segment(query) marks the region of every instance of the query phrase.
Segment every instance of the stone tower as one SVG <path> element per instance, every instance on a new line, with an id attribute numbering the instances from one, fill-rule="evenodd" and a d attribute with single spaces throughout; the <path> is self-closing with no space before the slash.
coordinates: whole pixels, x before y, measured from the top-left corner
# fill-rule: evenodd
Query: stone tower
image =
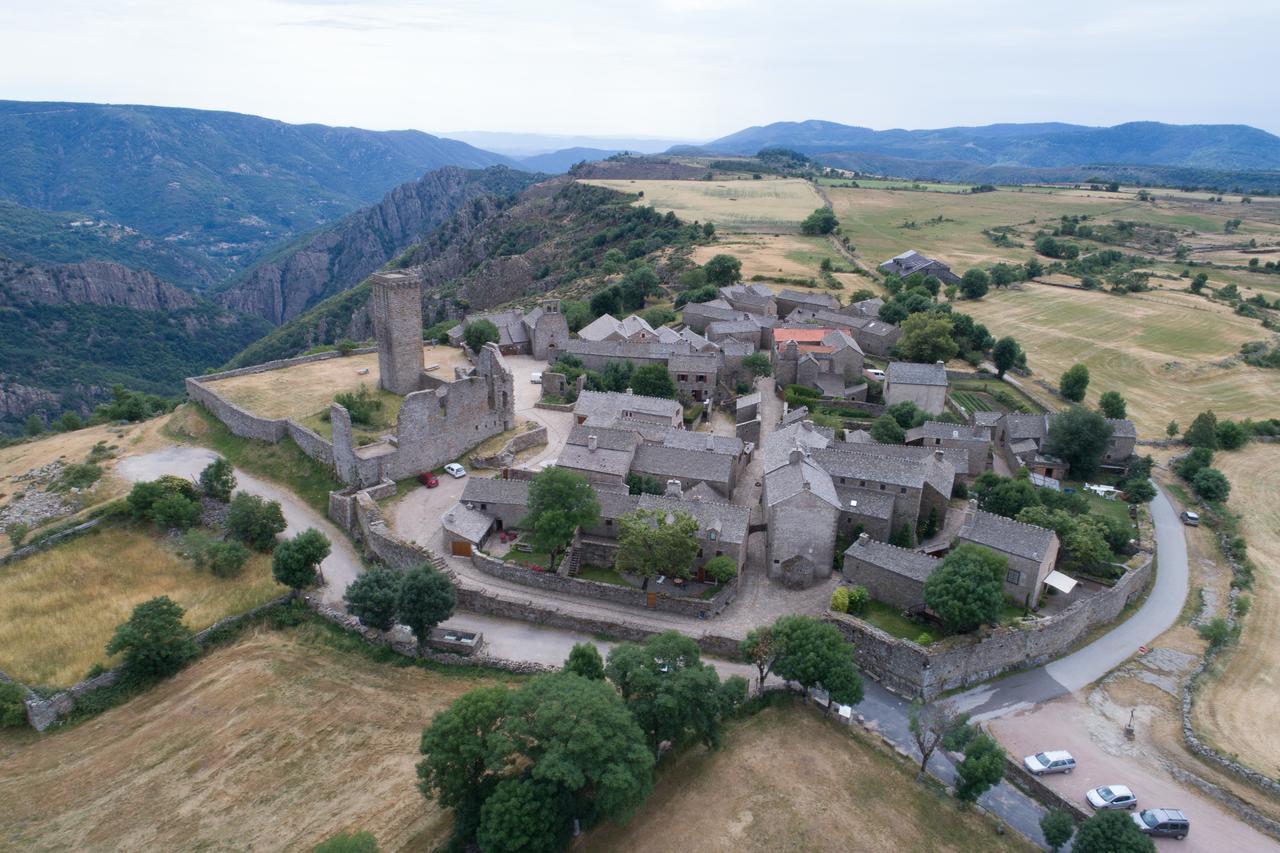
<path id="1" fill-rule="evenodd" d="M 384 272 L 371 275 L 372 289 L 371 312 L 378 349 L 381 388 L 402 396 L 419 390 L 423 368 L 422 306 L 421 285 L 415 276 L 402 272 Z"/>

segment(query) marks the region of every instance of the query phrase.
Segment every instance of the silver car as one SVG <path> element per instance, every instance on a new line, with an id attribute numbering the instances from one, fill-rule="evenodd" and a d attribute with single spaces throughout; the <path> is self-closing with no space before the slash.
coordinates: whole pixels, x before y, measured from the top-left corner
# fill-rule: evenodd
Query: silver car
<path id="1" fill-rule="evenodd" d="M 1137 801 L 1136 796 L 1128 787 L 1121 785 L 1111 785 L 1098 787 L 1087 792 L 1086 799 L 1090 806 L 1097 810 L 1112 809 L 1135 809 Z"/>
<path id="2" fill-rule="evenodd" d="M 1028 771 L 1037 776 L 1053 773 L 1071 773 L 1075 766 L 1076 762 L 1069 752 L 1062 750 L 1041 752 L 1024 758 L 1024 765 Z"/>

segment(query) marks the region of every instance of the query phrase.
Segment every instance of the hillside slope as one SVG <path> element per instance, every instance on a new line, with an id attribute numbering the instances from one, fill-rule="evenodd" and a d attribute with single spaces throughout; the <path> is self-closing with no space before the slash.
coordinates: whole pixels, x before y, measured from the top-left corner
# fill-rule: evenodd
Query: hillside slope
<path id="1" fill-rule="evenodd" d="M 0 197 L 31 208 L 80 212 L 108 219 L 207 255 L 228 274 L 242 268 L 267 246 L 331 221 L 364 204 L 372 203 L 393 187 L 424 172 L 447 165 L 478 168 L 515 162 L 464 143 L 414 131 L 381 132 L 316 125 L 297 125 L 236 113 L 143 106 L 0 101 Z"/>
<path id="2" fill-rule="evenodd" d="M 278 256 L 258 264 L 215 296 L 220 304 L 280 324 L 295 317 L 320 300 L 356 284 L 468 204 L 483 196 L 508 196 L 526 188 L 536 177 L 500 166 L 478 171 L 446 166 L 393 189 L 376 205 L 364 208 L 278 252 Z"/>

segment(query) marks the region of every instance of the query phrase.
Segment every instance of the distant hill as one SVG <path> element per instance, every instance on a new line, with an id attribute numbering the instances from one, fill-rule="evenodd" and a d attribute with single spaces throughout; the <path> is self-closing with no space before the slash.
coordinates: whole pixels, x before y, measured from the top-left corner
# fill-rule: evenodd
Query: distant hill
<path id="1" fill-rule="evenodd" d="M 0 101 L 0 199 L 44 211 L 72 211 L 132 228 L 145 236 L 205 255 L 225 275 L 241 270 L 269 247 L 378 200 L 388 190 L 427 171 L 449 165 L 476 169 L 500 164 L 518 168 L 514 160 L 463 143 L 415 131 L 375 131 L 310 124 L 298 125 L 237 113 L 141 106 Z M 199 281 L 174 282 L 199 287 Z"/>
<path id="2" fill-rule="evenodd" d="M 1246 125 L 1173 125 L 1156 122 L 1133 122 L 1110 127 L 1090 127 L 1058 123 L 1012 124 L 918 130 L 876 130 L 811 119 L 803 122 L 781 122 L 745 129 L 705 144 L 701 150 L 714 153 L 752 154 L 766 147 L 786 147 L 812 156 L 830 153 L 854 153 L 926 161 L 955 161 L 981 165 L 1044 168 L 1104 163 L 1109 164 L 1191 167 L 1224 170 L 1280 170 L 1280 137 Z"/>
<path id="3" fill-rule="evenodd" d="M 660 153 L 675 145 L 688 144 L 689 140 L 666 139 L 641 137 L 576 135 L 483 131 L 451 131 L 441 134 L 451 139 L 461 140 L 486 150 L 517 158 L 549 153 L 569 148 L 588 148 L 602 150 L 623 150 L 644 153 Z"/>
<path id="4" fill-rule="evenodd" d="M 619 149 L 605 149 L 582 147 L 572 147 L 542 154 L 520 157 L 519 161 L 524 168 L 534 171 L 552 174 L 560 174 L 566 172 L 577 163 L 602 160 L 623 152 Z"/>

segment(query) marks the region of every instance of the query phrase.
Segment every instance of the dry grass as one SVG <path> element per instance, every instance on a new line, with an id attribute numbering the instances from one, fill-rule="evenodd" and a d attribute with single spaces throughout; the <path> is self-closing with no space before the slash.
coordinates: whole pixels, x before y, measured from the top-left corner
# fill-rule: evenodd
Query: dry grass
<path id="1" fill-rule="evenodd" d="M 838 253 L 827 238 L 803 236 L 794 234 L 725 234 L 713 244 L 693 248 L 692 260 L 703 265 L 713 256 L 724 253 L 733 255 L 742 262 L 742 278 L 749 281 L 754 277 L 815 279 L 821 284 L 819 277 L 820 267 L 823 258 L 829 258 L 836 269 L 851 269 L 853 265 Z M 861 288 L 879 292 L 883 289 L 871 278 L 852 273 L 839 273 L 835 276 L 842 286 L 840 291 L 821 290 L 839 295 L 848 300 L 848 295 Z M 765 283 L 777 290 L 794 285 Z"/>
<path id="2" fill-rule="evenodd" d="M 661 769 L 657 789 L 636 817 L 624 828 L 606 826 L 591 834 L 586 848 L 601 851 L 746 851 L 871 850 L 920 851 L 1025 850 L 1033 848 L 1010 835 L 996 836 L 992 823 L 973 812 L 960 812 L 953 801 L 915 781 L 913 768 L 855 736 L 851 737 L 847 728 L 819 718 L 811 709 L 788 707 L 767 710 L 732 728 L 718 753 L 694 748 Z"/>
<path id="3" fill-rule="evenodd" d="M 259 416 L 271 418 L 304 418 L 327 408 L 336 394 L 346 391 L 357 391 L 361 385 L 377 390 L 380 375 L 376 353 L 324 360 L 261 373 L 216 380 L 210 386 L 227 400 Z M 424 345 L 424 365 L 440 365 L 432 374 L 449 380 L 453 375 L 453 367 L 468 364 L 460 349 L 444 346 Z M 359 371 L 364 369 L 370 371 L 362 376 Z"/>
<path id="4" fill-rule="evenodd" d="M 1128 400 L 1128 414 L 1144 437 L 1162 436 L 1170 419 L 1187 425 L 1196 413 L 1208 409 L 1231 418 L 1270 416 L 1277 413 L 1276 395 L 1280 388 L 1280 372 L 1263 370 L 1238 363 L 1223 364 L 1245 341 L 1259 338 L 1257 322 L 1238 317 L 1228 309 L 1185 294 L 1157 292 L 1124 296 L 1033 285 L 1018 289 L 992 293 L 980 301 L 960 305 L 998 336 L 1014 335 L 1028 353 L 1028 362 L 1038 377 L 1056 385 L 1061 374 L 1076 362 L 1087 364 L 1091 375 L 1088 402 L 1094 403 L 1105 390 L 1119 390 Z"/>
<path id="5" fill-rule="evenodd" d="M 328 648 L 313 625 L 283 633 L 259 629 L 233 645 L 215 651 L 143 695 L 80 726 L 42 738 L 0 733 L 0 803 L 0 848 L 27 850 L 307 850 L 337 831 L 369 830 L 384 850 L 431 850 L 445 840 L 451 825 L 450 817 L 418 794 L 414 770 L 421 727 L 462 692 L 489 682 L 469 677 L 374 664 L 365 657 Z"/>
<path id="6" fill-rule="evenodd" d="M 1252 596 L 1253 602 L 1240 643 L 1231 652 L 1223 672 L 1207 684 L 1196 705 L 1198 723 L 1218 749 L 1238 754 L 1244 762 L 1274 777 L 1280 770 L 1280 730 L 1273 726 L 1270 717 L 1280 680 L 1277 675 L 1280 670 L 1280 446 L 1254 443 L 1239 451 L 1216 454 L 1215 463 L 1233 483 L 1229 506 L 1242 516 L 1241 531 L 1249 544 L 1249 554 L 1257 568 Z"/>
<path id="7" fill-rule="evenodd" d="M 652 206 L 661 212 L 672 211 L 684 221 L 712 222 L 721 231 L 752 231 L 796 230 L 803 219 L 823 203 L 810 184 L 801 179 L 771 179 L 756 181 L 719 180 L 715 181 L 648 180 L 593 180 L 584 182 L 626 193 L 645 193 L 637 203 Z"/>
<path id="8" fill-rule="evenodd" d="M 285 591 L 272 579 L 269 556 L 254 555 L 238 578 L 221 579 L 194 569 L 191 563 L 175 555 L 173 541 L 159 539 L 147 530 L 113 526 L 95 531 L 0 569 L 0 669 L 17 679 L 31 684 L 66 686 L 76 682 L 96 663 L 109 663 L 103 651 L 116 626 L 127 619 L 135 605 L 160 595 L 167 595 L 187 610 L 185 622 L 195 629 L 206 627 L 224 616 L 245 610 Z"/>

